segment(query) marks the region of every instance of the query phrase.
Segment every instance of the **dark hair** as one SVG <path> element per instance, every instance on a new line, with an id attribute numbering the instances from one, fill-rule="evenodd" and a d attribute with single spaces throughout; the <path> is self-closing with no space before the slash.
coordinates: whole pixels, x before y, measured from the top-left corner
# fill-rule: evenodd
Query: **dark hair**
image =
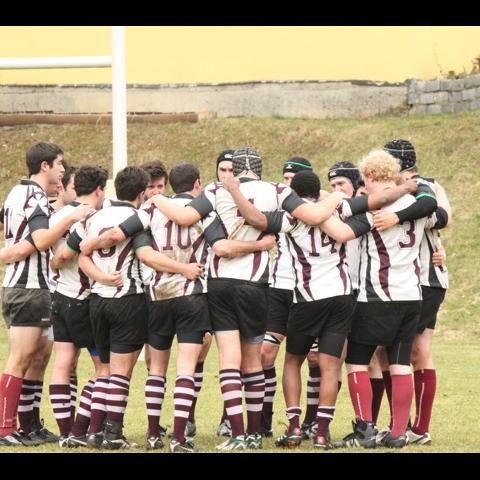
<path id="1" fill-rule="evenodd" d="M 64 164 L 65 171 L 64 175 L 61 180 L 63 185 L 64 189 L 66 189 L 71 179 L 71 177 L 75 175 L 78 168 L 73 166 L 65 166 Z"/>
<path id="2" fill-rule="evenodd" d="M 82 166 L 75 173 L 74 187 L 78 197 L 79 196 L 88 195 L 95 191 L 98 186 L 104 191 L 108 176 L 107 170 L 101 167 L 89 166 Z"/>
<path id="3" fill-rule="evenodd" d="M 195 181 L 200 179 L 200 173 L 197 167 L 191 164 L 186 163 L 182 163 L 172 168 L 170 172 L 170 183 L 173 191 L 178 194 L 179 193 L 187 192 L 193 189 Z"/>
<path id="4" fill-rule="evenodd" d="M 54 160 L 59 156 L 64 154 L 63 150 L 57 145 L 52 143 L 42 142 L 37 142 L 31 146 L 28 150 L 26 154 L 26 162 L 28 169 L 29 175 L 33 175 L 40 172 L 40 167 L 42 162 L 46 161 L 52 168 Z"/>
<path id="5" fill-rule="evenodd" d="M 116 194 L 118 200 L 134 201 L 141 192 L 145 191 L 146 188 L 150 179 L 149 174 L 141 168 L 135 166 L 131 166 L 123 169 L 117 173 L 114 183 Z"/>
<path id="6" fill-rule="evenodd" d="M 150 182 L 163 177 L 165 178 L 165 186 L 167 185 L 169 180 L 169 176 L 166 168 L 164 164 L 160 161 L 151 161 L 143 164 L 139 167 L 146 171 L 150 176 Z"/>
<path id="7" fill-rule="evenodd" d="M 291 182 L 290 186 L 300 197 L 305 198 L 318 198 L 320 191 L 320 180 L 317 174 L 311 171 L 307 170 L 303 170 L 295 174 Z"/>

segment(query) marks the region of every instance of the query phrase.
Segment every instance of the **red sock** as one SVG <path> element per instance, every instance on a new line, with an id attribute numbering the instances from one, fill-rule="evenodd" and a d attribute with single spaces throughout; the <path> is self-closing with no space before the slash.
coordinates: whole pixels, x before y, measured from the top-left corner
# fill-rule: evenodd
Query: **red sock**
<path id="1" fill-rule="evenodd" d="M 372 407 L 372 413 L 373 423 L 377 424 L 378 417 L 385 388 L 385 386 L 383 378 L 371 378 L 370 380 L 372 387 L 373 394 Z"/>
<path id="2" fill-rule="evenodd" d="M 411 374 L 405 375 L 391 375 L 392 385 L 392 397 L 393 419 L 393 424 L 391 430 L 392 437 L 397 437 L 405 433 L 410 414 L 410 410 L 413 397 L 413 379 Z"/>
<path id="3" fill-rule="evenodd" d="M 422 435 L 429 431 L 429 427 L 434 399 L 436 390 L 436 371 L 433 369 L 422 369 L 414 372 L 415 395 L 416 405 L 416 417 L 412 430 L 417 434 Z"/>
<path id="4" fill-rule="evenodd" d="M 356 417 L 362 420 L 372 422 L 372 390 L 367 370 L 361 372 L 355 372 L 348 374 L 348 382 L 350 394 Z"/>
<path id="5" fill-rule="evenodd" d="M 390 420 L 389 427 L 391 430 L 392 426 L 393 419 L 392 410 L 392 383 L 391 376 L 389 371 L 383 371 L 382 373 L 384 382 L 385 390 L 387 397 L 389 405 L 390 413 Z"/>
<path id="6" fill-rule="evenodd" d="M 6 374 L 2 374 L 0 381 L 0 436 L 6 436 L 12 433 L 16 428 L 17 411 L 23 380 L 21 378 Z"/>

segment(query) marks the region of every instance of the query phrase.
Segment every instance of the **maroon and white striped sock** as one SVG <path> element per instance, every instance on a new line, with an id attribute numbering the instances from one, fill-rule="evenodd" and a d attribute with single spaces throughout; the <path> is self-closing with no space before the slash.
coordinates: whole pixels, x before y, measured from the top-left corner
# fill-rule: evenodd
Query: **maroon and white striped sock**
<path id="1" fill-rule="evenodd" d="M 17 409 L 22 387 L 22 378 L 21 378 L 6 374 L 2 374 L 0 378 L 0 436 L 6 436 L 16 430 L 17 416 Z"/>
<path id="2" fill-rule="evenodd" d="M 405 434 L 410 414 L 410 410 L 413 398 L 413 377 L 411 373 L 404 375 L 391 375 L 392 385 L 392 399 L 393 421 L 391 432 L 392 437 L 397 437 Z"/>
<path id="3" fill-rule="evenodd" d="M 166 379 L 162 376 L 148 375 L 145 386 L 145 396 L 148 420 L 148 436 L 157 438 L 160 437 L 160 418 L 165 392 L 165 387 Z"/>
<path id="4" fill-rule="evenodd" d="M 174 428 L 173 435 L 180 443 L 184 443 L 185 439 L 184 433 L 186 424 L 189 417 L 190 411 L 195 394 L 195 387 L 194 376 L 179 375 L 176 379 L 174 390 Z"/>
<path id="5" fill-rule="evenodd" d="M 226 410 L 227 416 L 230 422 L 232 429 L 232 438 L 245 433 L 243 417 L 242 396 L 242 384 L 240 374 L 240 370 L 234 369 L 225 369 L 219 371 L 219 377 L 221 390 Z"/>
<path id="6" fill-rule="evenodd" d="M 32 413 L 32 430 L 38 430 L 44 427 L 43 426 L 40 417 L 40 409 L 41 401 L 43 393 L 43 384 L 44 384 L 43 380 L 35 380 L 35 396 Z"/>
<path id="7" fill-rule="evenodd" d="M 377 424 L 378 417 L 382 401 L 383 395 L 385 388 L 385 386 L 383 378 L 370 378 L 372 389 L 373 394 L 372 405 L 372 419 L 375 424 Z"/>
<path id="8" fill-rule="evenodd" d="M 71 432 L 74 436 L 81 436 L 86 435 L 90 423 L 91 411 L 91 400 L 93 388 L 95 383 L 94 380 L 89 380 L 82 390 L 80 397 L 80 402 L 79 407 L 77 411 L 76 418 L 72 427 Z"/>
<path id="9" fill-rule="evenodd" d="M 382 371 L 382 375 L 384 380 L 385 390 L 387 397 L 389 405 L 390 413 L 390 420 L 389 427 L 391 430 L 393 422 L 392 403 L 392 384 L 390 372 L 388 370 L 386 371 Z"/>
<path id="10" fill-rule="evenodd" d="M 356 417 L 364 421 L 372 422 L 372 399 L 373 395 L 370 380 L 367 371 L 360 371 L 358 372 L 353 372 L 348 374 L 348 383 L 351 400 L 353 405 Z"/>
<path id="11" fill-rule="evenodd" d="M 121 375 L 114 374 L 110 376 L 108 390 L 106 398 L 107 414 L 107 420 L 114 422 L 117 422 L 123 425 L 123 420 L 128 401 L 130 380 L 129 378 Z"/>
<path id="12" fill-rule="evenodd" d="M 288 407 L 286 410 L 286 415 L 289 422 L 288 428 L 287 432 L 290 433 L 294 431 L 292 430 L 299 428 L 300 426 L 300 416 L 302 412 L 300 407 L 299 406 L 296 406 L 292 407 Z"/>
<path id="13" fill-rule="evenodd" d="M 221 419 L 221 422 L 219 423 L 223 423 L 226 420 L 228 420 L 228 416 L 226 412 L 226 407 L 224 402 L 222 415 Z"/>
<path id="14" fill-rule="evenodd" d="M 195 394 L 189 416 L 189 421 L 195 424 L 195 410 L 198 397 L 202 387 L 203 381 L 203 374 L 204 362 L 198 362 L 195 371 L 194 375 L 195 387 Z"/>
<path id="15" fill-rule="evenodd" d="M 414 433 L 421 435 L 429 431 L 429 427 L 434 399 L 436 390 L 436 369 L 421 369 L 414 372 L 415 395 L 416 403 L 416 417 L 412 429 Z"/>
<path id="16" fill-rule="evenodd" d="M 74 422 L 76 410 L 77 395 L 78 383 L 78 379 L 76 375 L 71 375 L 70 378 L 70 384 L 71 406 L 71 413 L 72 423 Z"/>
<path id="17" fill-rule="evenodd" d="M 36 384 L 36 380 L 28 380 L 24 379 L 22 385 L 18 407 L 18 413 L 19 427 L 23 432 L 28 433 L 32 432 L 33 414 L 33 409 L 35 398 Z"/>
<path id="18" fill-rule="evenodd" d="M 316 418 L 319 401 L 319 397 L 321 376 L 320 367 L 318 366 L 309 366 L 309 374 L 307 382 L 307 405 L 304 422 L 308 424 L 312 423 Z"/>
<path id="19" fill-rule="evenodd" d="M 319 405 L 317 411 L 317 426 L 318 424 L 317 434 L 327 437 L 328 435 L 328 429 L 329 425 L 333 418 L 335 411 L 335 406 L 323 406 Z"/>
<path id="20" fill-rule="evenodd" d="M 276 391 L 277 382 L 276 377 L 276 372 L 275 365 L 264 368 L 265 384 L 265 393 L 263 407 L 263 413 L 267 416 L 271 416 L 273 412 L 273 404 Z"/>
<path id="21" fill-rule="evenodd" d="M 261 419 L 264 399 L 265 391 L 265 377 L 262 369 L 262 371 L 244 374 L 242 379 L 243 381 L 245 392 L 245 398 L 247 414 L 247 434 L 255 434 L 260 433 L 261 427 Z"/>
<path id="22" fill-rule="evenodd" d="M 100 433 L 103 429 L 103 424 L 107 414 L 106 399 L 109 382 L 109 377 L 98 377 L 95 381 L 91 397 L 91 411 L 90 423 L 88 433 Z"/>
<path id="23" fill-rule="evenodd" d="M 68 436 L 71 430 L 72 423 L 71 418 L 71 393 L 69 384 L 50 384 L 49 389 L 50 400 L 53 410 L 54 416 L 58 425 L 61 436 Z"/>

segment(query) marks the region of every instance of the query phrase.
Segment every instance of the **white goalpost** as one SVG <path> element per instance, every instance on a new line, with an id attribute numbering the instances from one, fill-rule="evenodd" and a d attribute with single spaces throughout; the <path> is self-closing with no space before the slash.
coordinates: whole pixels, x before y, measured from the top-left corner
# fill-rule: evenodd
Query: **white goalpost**
<path id="1" fill-rule="evenodd" d="M 113 165 L 112 174 L 114 179 L 119 170 L 127 166 L 127 117 L 125 43 L 125 30 L 123 26 L 112 26 L 112 56 L 53 57 L 13 58 L 0 58 L 0 69 L 8 70 L 19 69 L 97 68 L 112 68 L 112 149 Z"/>

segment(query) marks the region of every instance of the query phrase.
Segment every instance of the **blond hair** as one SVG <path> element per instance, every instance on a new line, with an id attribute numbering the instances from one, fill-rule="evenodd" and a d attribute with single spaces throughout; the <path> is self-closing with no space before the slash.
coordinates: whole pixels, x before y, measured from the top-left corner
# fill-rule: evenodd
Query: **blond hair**
<path id="1" fill-rule="evenodd" d="M 392 181 L 397 182 L 400 171 L 400 165 L 397 159 L 384 150 L 376 149 L 378 150 L 372 150 L 369 154 L 362 158 L 361 162 L 359 164 L 359 169 L 363 178 L 370 176 L 374 181 L 383 182 Z"/>

